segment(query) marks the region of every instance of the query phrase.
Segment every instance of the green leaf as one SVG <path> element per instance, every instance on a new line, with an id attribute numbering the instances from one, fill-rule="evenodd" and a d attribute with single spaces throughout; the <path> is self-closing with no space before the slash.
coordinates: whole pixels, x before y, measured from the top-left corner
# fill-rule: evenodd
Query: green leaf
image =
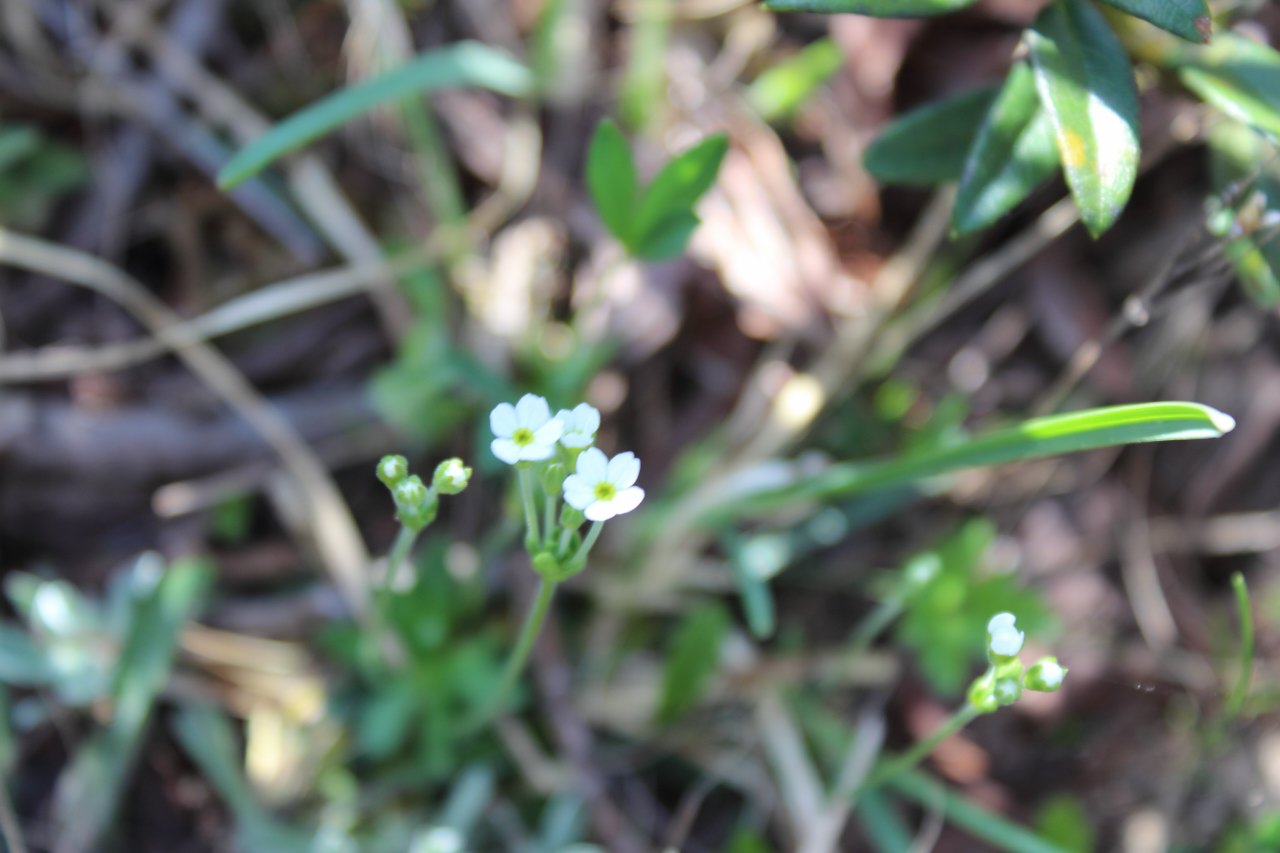
<path id="1" fill-rule="evenodd" d="M 939 15 L 957 11 L 973 4 L 977 0 L 766 0 L 764 7 L 772 11 L 788 12 L 851 13 L 877 17 L 900 18 L 912 18 Z"/>
<path id="2" fill-rule="evenodd" d="M 837 43 L 832 38 L 822 38 L 760 74 L 747 89 L 747 100 L 763 119 L 770 122 L 782 120 L 797 111 L 843 65 L 844 57 Z"/>
<path id="3" fill-rule="evenodd" d="M 1136 177 L 1139 158 L 1138 100 L 1131 67 L 1123 48 L 1099 12 L 1085 0 L 1057 0 L 1040 14 L 1027 36 L 1040 95 L 1052 121 L 1067 182 L 1081 210 L 1082 219 L 1092 235 L 1098 236 L 1112 225 L 1129 198 Z"/>
<path id="4" fill-rule="evenodd" d="M 58 825 L 56 850 L 91 850 L 108 826 L 128 785 L 128 778 L 153 705 L 165 684 L 182 628 L 201 603 L 212 576 L 209 566 L 199 562 L 180 562 L 169 567 L 149 594 L 135 605 L 135 614 L 118 663 L 113 690 L 113 715 L 109 727 L 96 733 L 80 747 L 75 757 L 59 779 L 54 798 L 54 816 Z"/>
<path id="5" fill-rule="evenodd" d="M 1203 44 L 1209 42 L 1212 30 L 1212 19 L 1205 0 L 1100 0 L 1105 3 L 1190 41 Z"/>
<path id="6" fill-rule="evenodd" d="M 1100 408 L 1033 419 L 948 445 L 938 446 L 879 461 L 837 463 L 816 474 L 810 475 L 788 486 L 756 493 L 714 514 L 710 522 L 727 515 L 755 514 L 799 502 L 847 498 L 865 492 L 900 486 L 952 471 L 1133 443 L 1218 438 L 1234 428 L 1234 419 L 1200 403 L 1163 402 Z"/>
<path id="7" fill-rule="evenodd" d="M 964 93 L 914 109 L 893 121 L 867 148 L 863 156 L 863 165 L 872 176 L 883 182 L 925 186 L 959 179 L 964 171 L 967 153 L 996 97 L 999 88 L 992 86 Z"/>
<path id="8" fill-rule="evenodd" d="M 1189 58 L 1180 71 L 1181 81 L 1206 102 L 1234 118 L 1262 130 L 1274 138 L 1280 139 L 1280 53 L 1270 47 L 1230 33 L 1223 33 L 1215 39 L 1213 45 L 1188 54 Z"/>
<path id="9" fill-rule="evenodd" d="M 1051 121 L 1040 103 L 1033 71 L 1024 63 L 1019 63 L 1011 71 L 971 146 L 960 182 L 952 215 L 953 228 L 962 235 L 988 227 L 1011 210 L 1038 186 L 1053 176 L 1058 167 L 1059 159 Z"/>
<path id="10" fill-rule="evenodd" d="M 631 235 L 633 252 L 646 247 L 661 246 L 668 251 L 673 228 L 672 220 L 692 213 L 693 206 L 713 186 L 728 148 L 728 137 L 723 134 L 716 134 L 708 137 L 670 160 L 655 177 L 643 194 L 636 210 Z"/>
<path id="11" fill-rule="evenodd" d="M 1225 118 L 1211 127 L 1207 140 L 1210 154 L 1211 185 L 1217 197 L 1210 199 L 1210 229 L 1226 241 L 1225 253 L 1232 263 L 1246 293 L 1262 307 L 1269 308 L 1280 302 L 1280 239 L 1274 227 L 1261 227 L 1262 221 L 1280 216 L 1280 151 L 1249 126 Z"/>
<path id="12" fill-rule="evenodd" d="M 0 682 L 16 686 L 37 686 L 51 683 L 56 677 L 56 670 L 51 666 L 43 649 L 37 646 L 25 632 L 10 625 L 0 625 Z"/>
<path id="13" fill-rule="evenodd" d="M 628 145 L 616 123 L 606 119 L 598 125 L 590 143 L 586 167 L 586 182 L 600 218 L 613 235 L 626 246 L 629 242 L 638 191 L 635 165 Z"/>
<path id="14" fill-rule="evenodd" d="M 1053 797 L 1041 806 L 1037 813 L 1036 824 L 1039 835 L 1046 841 L 1052 842 L 1070 853 L 1088 853 L 1097 849 L 1094 832 L 1089 820 L 1089 815 L 1079 800 L 1071 795 L 1063 794 Z"/>
<path id="15" fill-rule="evenodd" d="M 638 240 L 631 250 L 634 256 L 643 260 L 656 261 L 668 260 L 679 256 L 684 250 L 693 232 L 700 223 L 700 219 L 690 210 L 673 215 L 658 223 Z"/>
<path id="16" fill-rule="evenodd" d="M 235 155 L 218 175 L 218 186 L 228 190 L 253 176 L 282 156 L 307 144 L 380 105 L 415 95 L 451 87 L 475 86 L 515 97 L 527 95 L 534 90 L 534 80 L 529 70 L 503 52 L 476 42 L 462 42 L 422 53 L 415 59 L 385 74 L 334 93 L 304 108 L 278 123 Z"/>
<path id="17" fill-rule="evenodd" d="M 665 725 L 697 704 L 710 679 L 718 669 L 721 644 L 728 632 L 730 621 L 723 607 L 714 602 L 700 606 L 690 612 L 682 622 L 669 648 L 658 712 L 658 720 Z"/>

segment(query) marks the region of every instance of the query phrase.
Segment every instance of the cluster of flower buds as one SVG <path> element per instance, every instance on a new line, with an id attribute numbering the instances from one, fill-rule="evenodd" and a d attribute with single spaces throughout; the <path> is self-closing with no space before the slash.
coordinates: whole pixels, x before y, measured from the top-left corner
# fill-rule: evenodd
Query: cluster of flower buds
<path id="1" fill-rule="evenodd" d="M 1044 657 L 1027 669 L 1018 657 L 1026 635 L 1015 627 L 1016 617 L 1011 613 L 1003 612 L 991 617 L 987 627 L 987 650 L 989 665 L 986 671 L 970 685 L 967 702 L 980 713 L 990 713 L 1002 706 L 1012 705 L 1021 697 L 1024 689 L 1040 692 L 1054 692 L 1061 688 L 1067 670 L 1053 657 Z"/>
<path id="2" fill-rule="evenodd" d="M 626 451 L 611 458 L 593 445 L 601 422 L 599 411 L 585 402 L 553 414 L 545 398 L 527 393 L 516 404 L 501 403 L 490 413 L 491 450 L 498 459 L 517 468 L 528 529 L 526 543 L 536 570 L 562 579 L 580 570 L 602 522 L 635 509 L 643 501 L 644 491 L 636 486 L 641 464 L 634 454 Z M 597 523 L 584 541 L 577 533 L 584 520 Z M 539 484 L 542 495 L 541 513 L 531 485 L 525 486 L 527 481 Z M 561 497 L 565 504 L 557 516 L 556 507 Z M 544 518 L 541 528 L 537 520 L 539 514 Z"/>
<path id="3" fill-rule="evenodd" d="M 391 492 L 396 508 L 398 518 L 405 527 L 415 532 L 421 531 L 435 519 L 438 510 L 439 494 L 454 495 L 460 493 L 467 487 L 472 471 L 459 458 L 449 458 L 436 467 L 429 487 L 418 475 L 410 474 L 407 459 L 399 455 L 386 455 L 379 461 L 377 468 L 377 477 Z"/>

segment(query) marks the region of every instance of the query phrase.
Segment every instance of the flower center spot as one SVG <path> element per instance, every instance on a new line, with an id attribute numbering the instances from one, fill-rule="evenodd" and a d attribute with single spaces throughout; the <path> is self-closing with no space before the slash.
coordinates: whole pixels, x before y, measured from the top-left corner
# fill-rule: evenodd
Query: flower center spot
<path id="1" fill-rule="evenodd" d="M 617 493 L 617 489 L 612 483 L 606 482 L 600 482 L 595 485 L 593 491 L 594 498 L 599 501 L 610 501 L 614 499 Z"/>
<path id="2" fill-rule="evenodd" d="M 512 441 L 517 445 L 523 447 L 533 444 L 534 440 L 534 435 L 533 431 L 527 428 L 521 427 L 515 430 L 512 435 Z"/>

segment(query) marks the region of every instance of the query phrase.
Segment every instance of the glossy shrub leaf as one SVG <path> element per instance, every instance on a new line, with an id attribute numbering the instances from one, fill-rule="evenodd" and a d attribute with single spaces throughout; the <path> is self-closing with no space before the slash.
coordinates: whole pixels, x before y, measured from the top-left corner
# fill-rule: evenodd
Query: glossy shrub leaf
<path id="1" fill-rule="evenodd" d="M 1098 236 L 1112 225 L 1131 195 L 1139 159 L 1138 100 L 1131 68 L 1124 50 L 1100 13 L 1085 0 L 1057 0 L 1040 14 L 1027 36 L 1041 100 L 1050 116 L 1067 180 L 1089 233 Z"/>
<path id="2" fill-rule="evenodd" d="M 728 615 L 720 604 L 706 604 L 695 609 L 686 616 L 677 631 L 668 652 L 658 712 L 659 721 L 666 724 L 697 704 L 719 664 L 721 646 L 730 626 Z"/>
<path id="3" fill-rule="evenodd" d="M 1209 43 L 1212 31 L 1212 20 L 1205 0 L 1100 0 L 1104 3 L 1141 19 L 1192 42 Z"/>
<path id="4" fill-rule="evenodd" d="M 803 105 L 843 64 L 845 56 L 832 38 L 823 38 L 812 43 L 799 52 L 760 74 L 747 89 L 747 100 L 765 121 L 779 121 L 791 115 Z"/>
<path id="5" fill-rule="evenodd" d="M 517 97 L 529 94 L 535 88 L 532 72 L 503 52 L 476 42 L 462 42 L 425 52 L 413 60 L 387 73 L 329 95 L 286 118 L 237 153 L 218 175 L 218 185 L 224 189 L 232 188 L 253 176 L 279 158 L 307 144 L 380 105 L 395 102 L 409 96 L 451 87 L 478 87 Z"/>
<path id="6" fill-rule="evenodd" d="M 656 176 L 644 192 L 634 213 L 628 248 L 634 256 L 649 260 L 659 260 L 671 257 L 681 252 L 698 221 L 693 212 L 694 205 L 713 186 L 728 148 L 728 138 L 723 134 L 715 134 L 671 159 Z"/>
<path id="7" fill-rule="evenodd" d="M 1147 442 L 1217 438 L 1235 428 L 1232 417 L 1198 403 L 1164 402 L 1107 407 L 1033 419 L 971 438 L 881 460 L 833 464 L 819 473 L 807 475 L 786 486 L 759 492 L 709 515 L 709 522 L 723 521 L 724 516 L 752 515 L 800 502 L 847 498 L 871 491 L 902 486 L 952 471 L 1044 457 L 1104 447 Z"/>
<path id="8" fill-rule="evenodd" d="M 1212 46 L 1191 53 L 1180 73 L 1183 83 L 1205 101 L 1234 118 L 1255 127 L 1280 140 L 1280 53 L 1270 47 L 1230 33 L 1217 36 Z"/>
<path id="9" fill-rule="evenodd" d="M 863 165 L 871 175 L 883 182 L 927 186 L 960 179 L 964 171 L 967 153 L 999 91 L 995 86 L 964 93 L 914 109 L 893 121 L 867 148 L 863 157 Z"/>
<path id="10" fill-rule="evenodd" d="M 605 225 L 620 242 L 627 244 L 630 238 L 630 227 L 638 194 L 636 170 L 629 146 L 616 124 L 607 118 L 597 126 L 589 147 L 586 166 L 586 182 L 598 214 Z"/>
<path id="11" fill-rule="evenodd" d="M 1058 169 L 1059 157 L 1052 126 L 1047 113 L 1041 106 L 1033 73 L 1028 65 L 1020 63 L 1012 69 L 971 146 L 958 189 L 952 216 L 953 227 L 959 234 L 970 233 L 988 227 L 1011 210 L 1038 186 L 1052 177 Z"/>
<path id="12" fill-rule="evenodd" d="M 851 13 L 877 17 L 900 18 L 924 17 L 945 14 L 973 5 L 977 0 L 766 0 L 765 7 L 773 11 L 832 13 Z"/>

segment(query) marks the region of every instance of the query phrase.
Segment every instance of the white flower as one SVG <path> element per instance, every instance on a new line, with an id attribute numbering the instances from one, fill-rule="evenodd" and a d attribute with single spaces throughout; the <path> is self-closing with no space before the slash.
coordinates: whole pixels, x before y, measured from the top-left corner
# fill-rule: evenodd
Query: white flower
<path id="1" fill-rule="evenodd" d="M 581 449 L 592 445 L 601 422 L 599 410 L 586 403 L 581 403 L 572 410 L 562 409 L 556 415 L 556 419 L 562 424 L 563 430 L 559 440 L 562 445 L 568 448 Z"/>
<path id="2" fill-rule="evenodd" d="M 1018 654 L 1022 647 L 1024 639 L 1024 633 L 1015 628 L 1016 617 L 1012 613 L 1002 612 L 992 617 L 987 625 L 988 637 L 988 646 L 992 654 L 1003 657 L 1011 657 Z"/>
<path id="3" fill-rule="evenodd" d="M 563 429 L 561 422 L 552 418 L 547 401 L 542 397 L 527 393 L 513 406 L 508 403 L 499 404 L 490 413 L 490 424 L 495 438 L 491 444 L 492 451 L 497 458 L 509 464 L 514 464 L 520 461 L 538 461 L 550 458 Z"/>
<path id="4" fill-rule="evenodd" d="M 1067 671 L 1054 657 L 1045 657 L 1032 666 L 1028 672 L 1026 682 L 1028 688 L 1034 690 L 1042 692 L 1056 692 L 1061 687 Z"/>
<path id="5" fill-rule="evenodd" d="M 610 459 L 597 448 L 588 448 L 578 457 L 576 473 L 565 478 L 563 489 L 566 503 L 583 512 L 587 520 L 604 521 L 632 510 L 638 506 L 644 497 L 644 491 L 635 485 L 640 469 L 640 461 L 630 452 L 624 452 Z"/>

